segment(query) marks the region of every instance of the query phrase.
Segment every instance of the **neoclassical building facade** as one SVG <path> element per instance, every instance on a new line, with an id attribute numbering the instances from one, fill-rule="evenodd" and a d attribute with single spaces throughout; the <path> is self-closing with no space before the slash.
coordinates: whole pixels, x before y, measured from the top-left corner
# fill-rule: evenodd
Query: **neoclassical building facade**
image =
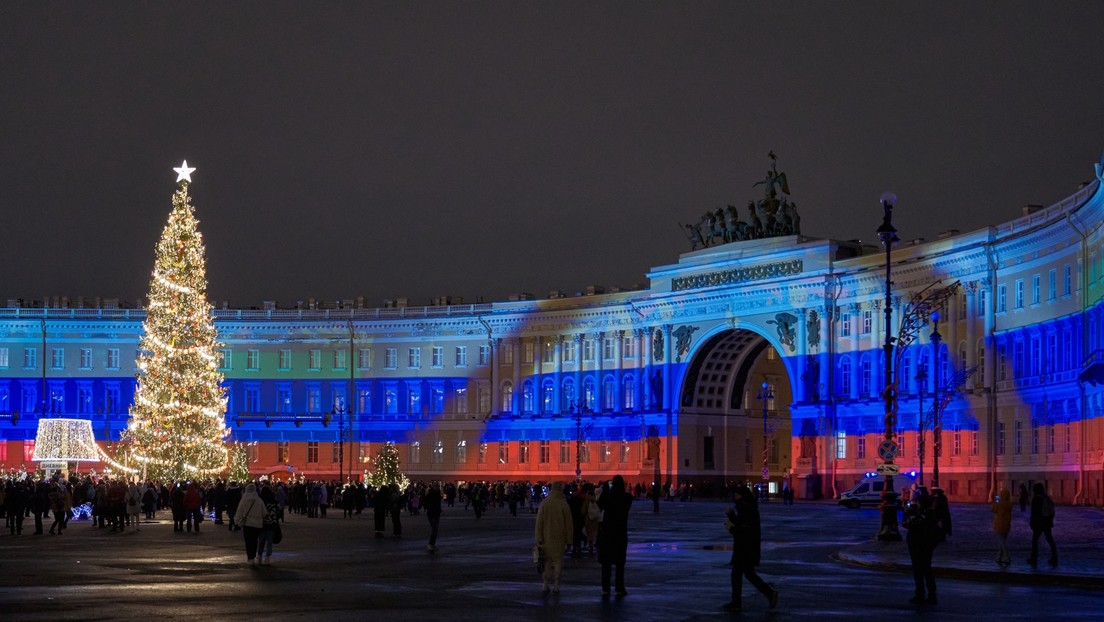
<path id="1" fill-rule="evenodd" d="M 889 334 L 899 340 L 889 374 L 884 361 L 886 256 L 882 247 L 795 235 L 727 243 L 684 253 L 672 264 L 651 268 L 646 290 L 481 304 L 372 308 L 350 302 L 215 310 L 228 396 L 229 440 L 248 444 L 254 474 L 358 478 L 383 442 L 399 446 L 403 469 L 414 478 L 461 480 L 607 478 L 618 472 L 632 482 L 688 482 L 707 487 L 738 480 L 793 486 L 799 497 L 834 496 L 877 466 L 885 428 L 883 392 L 890 375 L 897 384 L 896 464 L 932 477 L 938 462 L 939 482 L 956 499 L 984 501 L 997 486 L 1041 481 L 1061 501 L 1104 505 L 1104 313 L 1101 302 L 1104 285 L 1104 191 L 1099 164 L 1096 180 L 1054 206 L 1025 209 L 1022 217 L 998 226 L 892 247 Z M 91 420 L 98 444 L 118 444 L 136 384 L 135 354 L 142 328 L 143 310 L 57 300 L 26 304 L 13 301 L 0 311 L 0 464 L 5 470 L 30 468 L 38 420 L 61 416 Z M 927 315 L 909 320 L 910 300 L 933 290 L 945 292 L 938 323 Z"/>

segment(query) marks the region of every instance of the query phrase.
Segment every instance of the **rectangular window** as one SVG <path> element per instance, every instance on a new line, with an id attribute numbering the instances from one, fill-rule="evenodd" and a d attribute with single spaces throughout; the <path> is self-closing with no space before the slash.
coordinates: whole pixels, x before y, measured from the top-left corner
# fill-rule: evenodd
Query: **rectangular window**
<path id="1" fill-rule="evenodd" d="M 431 367 L 435 368 L 439 368 L 443 367 L 443 347 L 439 346 L 433 346 L 431 349 Z"/>
<path id="2" fill-rule="evenodd" d="M 384 412 L 387 414 L 397 414 L 397 409 L 398 397 L 396 389 L 392 387 L 388 387 L 384 389 Z"/>
<path id="3" fill-rule="evenodd" d="M 550 440 L 541 440 L 539 443 L 539 455 L 538 459 L 540 464 L 550 464 Z"/>
<path id="4" fill-rule="evenodd" d="M 845 431 L 837 431 L 836 436 L 836 459 L 846 459 L 847 455 L 847 444 L 846 446 L 847 436 Z"/>
<path id="5" fill-rule="evenodd" d="M 456 445 L 456 465 L 464 465 L 467 460 L 467 447 L 466 440 L 459 440 Z"/>
<path id="6" fill-rule="evenodd" d="M 573 340 L 569 340 L 563 342 L 563 362 L 568 363 L 575 363 L 577 354 L 576 344 Z"/>
<path id="7" fill-rule="evenodd" d="M 77 397 L 78 403 L 78 410 L 80 414 L 90 414 L 93 412 L 92 403 L 93 395 L 91 386 L 87 384 L 82 384 L 78 389 L 78 393 Z M 7 399 L 5 394 L 0 397 L 0 408 L 5 408 Z"/>
<path id="8" fill-rule="evenodd" d="M 491 408 L 491 396 L 489 387 L 481 386 L 477 390 L 478 411 L 481 413 L 489 413 Z"/>
<path id="9" fill-rule="evenodd" d="M 479 355 L 478 364 L 481 366 L 486 366 L 490 364 L 490 346 L 486 345 L 480 345 L 479 348 Z"/>
<path id="10" fill-rule="evenodd" d="M 249 349 L 247 352 L 247 363 L 246 367 L 248 371 L 258 371 L 260 368 L 260 355 L 258 349 Z"/>
<path id="11" fill-rule="evenodd" d="M 1040 275 L 1036 274 L 1032 278 L 1032 304 L 1035 305 L 1039 304 L 1041 300 L 1041 279 Z"/>
<path id="12" fill-rule="evenodd" d="M 292 368 L 292 353 L 291 349 L 281 349 L 279 352 L 279 358 L 278 363 L 280 371 L 290 371 Z"/>
<path id="13" fill-rule="evenodd" d="M 121 401 L 121 390 L 117 383 L 112 383 L 105 387 L 105 412 L 117 415 L 124 406 Z"/>
<path id="14" fill-rule="evenodd" d="M 110 370 L 119 370 L 119 348 L 110 348 L 107 350 L 106 363 L 106 368 Z"/>
<path id="15" fill-rule="evenodd" d="M 1002 422 L 997 422 L 997 428 L 996 432 L 997 434 L 996 453 L 999 455 L 1005 455 L 1005 424 Z"/>
<path id="16" fill-rule="evenodd" d="M 531 341 L 525 341 L 522 345 L 522 364 L 532 364 L 534 361 L 535 343 Z"/>
<path id="17" fill-rule="evenodd" d="M 555 361 L 555 349 L 553 344 L 549 343 L 544 343 L 542 351 L 542 364 L 553 364 Z"/>
<path id="18" fill-rule="evenodd" d="M 35 444 L 35 440 L 24 440 L 23 443 L 23 462 L 31 462 L 33 458 Z"/>
<path id="19" fill-rule="evenodd" d="M 864 436 L 860 435 L 856 437 L 856 459 L 861 460 L 866 459 L 866 440 Z"/>
<path id="20" fill-rule="evenodd" d="M 371 412 L 371 388 L 359 387 L 356 390 L 356 412 L 366 414 Z"/>
<path id="21" fill-rule="evenodd" d="M 432 465 L 433 464 L 439 465 L 444 463 L 443 456 L 444 450 L 443 441 L 438 440 L 434 442 L 431 458 Z"/>
<path id="22" fill-rule="evenodd" d="M 983 318 L 987 311 L 987 301 L 989 293 L 986 289 L 979 292 L 978 301 L 978 316 Z"/>
<path id="23" fill-rule="evenodd" d="M 330 443 L 331 447 L 331 458 L 330 462 L 336 464 L 342 461 L 343 448 L 341 443 L 335 441 Z"/>
<path id="24" fill-rule="evenodd" d="M 623 438 L 620 442 L 618 461 L 621 464 L 627 464 L 630 460 L 630 445 L 628 441 Z"/>
<path id="25" fill-rule="evenodd" d="M 457 414 L 465 414 L 469 412 L 467 389 L 464 387 L 458 387 L 454 389 L 454 409 Z"/>
<path id="26" fill-rule="evenodd" d="M 421 412 L 420 400 L 421 396 L 420 391 L 418 387 L 408 387 L 407 413 L 413 415 L 420 414 Z"/>
<path id="27" fill-rule="evenodd" d="M 501 350 L 502 357 L 501 364 L 504 365 L 513 365 L 514 357 L 514 348 L 512 343 L 503 343 Z"/>
<path id="28" fill-rule="evenodd" d="M 468 363 L 467 360 L 467 346 L 457 346 L 455 349 L 455 367 L 466 367 Z"/>
<path id="29" fill-rule="evenodd" d="M 1055 451 L 1055 424 L 1051 424 L 1047 426 L 1047 452 L 1052 455 Z"/>
<path id="30" fill-rule="evenodd" d="M 321 407 L 322 403 L 321 396 L 321 388 L 314 386 L 307 388 L 307 412 L 313 414 L 321 413 Z"/>
<path id="31" fill-rule="evenodd" d="M 371 369 L 371 348 L 359 348 L 357 354 L 357 370 L 366 370 Z"/>
<path id="32" fill-rule="evenodd" d="M 320 349 L 311 349 L 309 352 L 308 368 L 313 371 L 317 371 L 321 369 L 321 353 Z"/>
<path id="33" fill-rule="evenodd" d="M 603 360 L 614 360 L 615 356 L 615 339 L 611 337 L 607 337 L 603 339 Z"/>
<path id="34" fill-rule="evenodd" d="M 24 356 L 23 369 L 35 369 L 37 366 L 37 352 L 35 348 L 24 348 Z"/>
<path id="35" fill-rule="evenodd" d="M 408 348 L 408 368 L 413 369 L 417 369 L 421 367 L 420 359 L 421 349 L 417 347 Z"/>
<path id="36" fill-rule="evenodd" d="M 625 337 L 623 341 L 623 358 L 628 359 L 634 359 L 637 357 L 636 350 L 636 337 Z"/>
<path id="37" fill-rule="evenodd" d="M 5 347 L 6 348 L 0 348 L 0 368 L 5 369 L 9 368 L 10 363 L 9 356 L 9 349 Z"/>
<path id="38" fill-rule="evenodd" d="M 561 440 L 559 443 L 559 464 L 566 464 L 572 462 L 571 453 L 571 441 Z"/>
<path id="39" fill-rule="evenodd" d="M 485 464 L 487 459 L 488 443 L 484 442 L 479 443 L 478 451 L 477 460 L 479 464 Z"/>
<path id="40" fill-rule="evenodd" d="M 583 360 L 587 362 L 591 362 L 595 360 L 595 344 L 594 340 L 584 340 L 583 343 Z"/>
<path id="41" fill-rule="evenodd" d="M 1022 452 L 1022 422 L 1018 420 L 1014 422 L 1014 454 L 1019 456 Z"/>
<path id="42" fill-rule="evenodd" d="M 1071 450 L 1072 437 L 1071 428 L 1072 426 L 1067 423 L 1064 427 L 1064 452 L 1068 454 Z"/>
<path id="43" fill-rule="evenodd" d="M 57 370 L 64 369 L 64 348 L 53 348 L 52 351 L 51 364 L 51 368 Z"/>
<path id="44" fill-rule="evenodd" d="M 1057 273 L 1056 269 L 1050 269 L 1048 277 L 1049 291 L 1048 300 L 1055 300 L 1057 293 Z"/>
<path id="45" fill-rule="evenodd" d="M 1069 296 L 1072 291 L 1072 272 L 1070 264 L 1065 264 L 1063 269 L 1064 291 L 1064 295 Z"/>
<path id="46" fill-rule="evenodd" d="M 1014 309 L 1022 309 L 1024 304 L 1024 283 L 1023 279 L 1016 279 L 1014 285 L 1015 288 L 1014 293 Z"/>
<path id="47" fill-rule="evenodd" d="M 862 311 L 862 328 L 861 330 L 862 334 L 869 334 L 872 332 L 872 328 L 873 310 L 867 309 Z"/>
<path id="48" fill-rule="evenodd" d="M 385 369 L 393 370 L 397 368 L 397 348 L 385 348 Z"/>
<path id="49" fill-rule="evenodd" d="M 611 460 L 611 456 L 609 444 L 606 440 L 601 440 L 599 446 L 599 459 L 600 463 L 609 463 Z"/>
<path id="50" fill-rule="evenodd" d="M 308 441 L 307 446 L 307 462 L 313 464 L 319 462 L 319 445 L 318 441 Z"/>
<path id="51" fill-rule="evenodd" d="M 498 460 L 499 464 L 509 464 L 509 443 L 506 441 L 498 441 Z"/>
<path id="52" fill-rule="evenodd" d="M 861 364 L 860 383 L 860 396 L 870 396 L 872 389 L 872 367 L 870 359 L 864 359 Z"/>
<path id="53" fill-rule="evenodd" d="M 334 350 L 333 355 L 333 370 L 346 370 L 347 368 L 348 351 L 343 348 Z"/>
<path id="54" fill-rule="evenodd" d="M 244 412 L 252 414 L 260 413 L 260 390 L 258 386 L 254 384 L 245 387 L 245 395 Z"/>
<path id="55" fill-rule="evenodd" d="M 414 441 L 410 443 L 409 449 L 410 463 L 413 464 L 419 464 L 421 461 L 421 448 L 420 441 Z"/>
<path id="56" fill-rule="evenodd" d="M 841 312 L 839 321 L 840 333 L 840 337 L 850 337 L 851 333 L 850 312 Z"/>
<path id="57" fill-rule="evenodd" d="M 961 428 L 959 425 L 955 425 L 953 429 L 953 433 L 952 456 L 961 456 Z"/>
<path id="58" fill-rule="evenodd" d="M 289 414 L 293 412 L 292 407 L 292 391 L 290 386 L 286 385 L 282 385 L 277 388 L 277 412 L 285 414 Z"/>
<path id="59" fill-rule="evenodd" d="M 970 455 L 977 456 L 979 451 L 979 432 L 976 426 L 971 430 L 971 444 Z"/>
<path id="60" fill-rule="evenodd" d="M 1037 336 L 1033 336 L 1030 343 L 1031 349 L 1031 376 L 1038 376 L 1041 372 L 1042 359 L 1041 354 L 1041 339 Z"/>
<path id="61" fill-rule="evenodd" d="M 80 369 L 85 370 L 92 370 L 92 348 L 80 348 Z"/>
<path id="62" fill-rule="evenodd" d="M 998 313 L 1002 313 L 1006 312 L 1006 284 L 1000 284 L 997 289 L 996 312 Z"/>
<path id="63" fill-rule="evenodd" d="M 288 465 L 290 457 L 290 449 L 288 441 L 277 441 L 277 458 L 279 463 Z"/>
<path id="64" fill-rule="evenodd" d="M 527 464 L 529 461 L 529 441 L 523 440 L 518 443 L 519 447 L 518 456 L 518 464 Z"/>
<path id="65" fill-rule="evenodd" d="M 444 387 L 436 386 L 430 388 L 431 398 L 431 412 L 434 414 L 440 414 L 444 412 L 444 405 L 445 401 L 444 396 Z"/>

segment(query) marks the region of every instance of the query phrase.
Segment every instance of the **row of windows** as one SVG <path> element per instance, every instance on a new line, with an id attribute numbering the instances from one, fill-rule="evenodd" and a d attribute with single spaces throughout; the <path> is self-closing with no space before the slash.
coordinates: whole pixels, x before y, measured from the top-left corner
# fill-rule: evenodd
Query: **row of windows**
<path id="1" fill-rule="evenodd" d="M 964 431 L 961 426 L 956 425 L 949 430 L 945 430 L 944 439 L 950 443 L 950 455 L 955 456 L 961 456 L 964 449 L 963 432 L 967 434 L 968 450 L 970 456 L 977 456 L 979 452 L 979 432 L 976 427 Z M 848 457 L 849 438 L 845 431 L 837 431 L 836 436 L 836 458 L 842 460 Z M 867 456 L 867 439 L 865 435 L 859 434 L 852 438 L 856 460 L 865 460 Z M 898 456 L 907 457 L 905 434 L 899 433 L 896 440 L 898 447 Z M 933 456 L 935 452 L 933 441 L 925 438 L 925 456 Z M 917 442 L 911 453 L 913 457 L 919 457 L 920 446 Z M 880 434 L 877 442 L 880 442 Z"/>
<path id="2" fill-rule="evenodd" d="M 106 370 L 120 370 L 120 350 L 116 348 L 108 348 L 104 353 L 104 357 L 100 359 Z M 65 348 L 58 347 L 50 349 L 50 368 L 54 370 L 63 370 L 66 366 Z M 94 369 L 95 360 L 92 348 L 79 348 L 79 370 L 90 370 Z M 23 369 L 38 369 L 38 350 L 34 347 L 24 347 L 23 352 Z M 8 369 L 10 365 L 10 348 L 0 348 L 0 369 Z"/>
<path id="3" fill-rule="evenodd" d="M 510 464 L 511 444 L 517 445 L 517 464 L 529 464 L 535 461 L 540 464 L 551 464 L 552 452 L 552 441 L 548 440 L 533 441 L 498 441 L 496 459 L 498 464 Z M 602 464 L 613 463 L 625 464 L 630 462 L 632 454 L 630 441 L 624 440 L 616 443 L 601 441 L 597 443 L 597 461 Z M 578 443 L 574 441 L 558 440 L 558 464 L 574 464 L 577 451 L 580 464 L 590 463 L 592 459 L 591 442 L 585 441 Z M 428 453 L 431 464 L 444 464 L 446 448 L 444 441 L 437 440 L 428 445 Z M 468 444 L 466 440 L 460 440 L 452 448 L 455 464 L 465 464 L 468 458 Z M 408 445 L 408 464 L 421 464 L 423 455 L 421 441 L 414 441 Z M 277 445 L 277 461 L 282 464 L 288 464 L 291 458 L 290 441 L 279 441 Z M 306 461 L 310 464 L 318 464 L 320 443 L 311 440 L 307 445 Z M 477 464 L 486 464 L 491 457 L 490 443 L 482 442 L 477 445 Z M 341 443 L 331 442 L 331 463 L 339 463 L 341 452 Z M 536 447 L 536 454 L 532 453 L 534 443 Z"/>
<path id="4" fill-rule="evenodd" d="M 95 413 L 110 413 L 115 414 L 126 411 L 127 405 L 122 402 L 121 383 L 117 381 L 105 382 L 99 391 L 94 390 L 93 381 L 77 381 L 75 392 L 67 393 L 76 399 L 76 404 L 70 404 L 67 400 L 66 382 L 53 380 L 48 382 L 45 397 L 41 393 L 41 380 L 24 380 L 19 382 L 18 402 L 12 402 L 10 385 L 0 385 L 0 411 L 16 410 L 26 413 L 72 413 L 89 415 Z"/>
<path id="5" fill-rule="evenodd" d="M 1045 428 L 1045 440 L 1046 444 L 1045 453 L 1051 454 L 1055 453 L 1057 436 L 1056 425 L 1045 425 L 1043 426 L 1032 426 L 1030 433 L 1030 454 L 1035 455 L 1041 453 L 1041 445 L 1043 433 L 1040 429 Z M 1013 449 L 1014 455 L 1022 455 L 1024 451 L 1024 434 L 1022 421 L 1014 421 Z M 997 422 L 996 454 L 1001 455 L 1006 455 L 1006 426 L 1004 422 Z M 1072 453 L 1072 425 L 1064 425 L 1062 439 L 1062 451 L 1066 453 Z"/>
<path id="6" fill-rule="evenodd" d="M 1025 279 L 1016 279 L 1013 284 L 1013 309 L 1023 309 L 1025 304 Z M 1031 305 L 1039 305 L 1042 301 L 1042 274 L 1034 274 L 1031 280 Z M 1072 295 L 1072 268 L 1071 264 L 1065 264 L 1063 268 L 1062 281 L 1062 296 L 1068 296 Z M 1056 269 L 1051 269 L 1048 274 L 1048 301 L 1056 300 L 1058 293 L 1058 275 Z M 999 284 L 997 290 L 997 296 L 996 313 L 1003 313 L 1007 311 L 1007 284 Z"/>

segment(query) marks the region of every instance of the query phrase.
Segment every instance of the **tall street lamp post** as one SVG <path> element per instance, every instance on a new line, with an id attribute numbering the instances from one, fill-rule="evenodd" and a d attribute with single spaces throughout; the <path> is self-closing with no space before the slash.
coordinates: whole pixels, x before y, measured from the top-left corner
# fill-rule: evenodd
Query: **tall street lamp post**
<path id="1" fill-rule="evenodd" d="M 884 413 L 884 439 L 879 448 L 879 454 L 883 461 L 877 470 L 886 477 L 886 481 L 881 510 L 881 526 L 877 540 L 898 541 L 902 539 L 897 526 L 898 497 L 893 486 L 893 477 L 898 471 L 899 467 L 893 463 L 898 450 L 894 437 L 896 428 L 897 402 L 898 395 L 893 372 L 893 354 L 894 344 L 891 335 L 892 300 L 891 255 L 893 243 L 899 241 L 892 223 L 892 212 L 897 199 L 893 193 L 885 192 L 880 199 L 884 212 L 883 223 L 877 228 L 877 234 L 885 249 L 885 275 L 884 326 L 885 334 L 883 346 L 886 384 L 883 394 L 885 404 Z"/>
<path id="2" fill-rule="evenodd" d="M 761 496 L 765 501 L 768 497 L 769 489 L 769 457 L 770 449 L 769 442 L 770 432 L 769 434 L 768 419 L 769 413 L 768 408 L 770 400 L 774 399 L 769 383 L 764 381 L 761 386 L 761 390 L 758 395 L 758 399 L 762 402 L 763 422 L 763 465 L 762 469 L 763 487 Z"/>
<path id="3" fill-rule="evenodd" d="M 942 365 L 941 346 L 942 337 L 938 329 L 940 317 L 939 311 L 933 311 L 931 315 L 933 330 L 930 337 L 933 350 L 933 374 L 934 378 L 933 387 L 934 412 L 933 427 L 933 461 L 932 484 L 933 489 L 939 487 L 939 460 L 942 448 L 941 435 L 942 431 L 941 418 L 941 387 L 943 375 Z"/>
<path id="4" fill-rule="evenodd" d="M 923 405 L 924 401 L 925 386 L 928 376 L 924 368 L 920 367 L 915 378 L 917 383 L 918 391 L 918 415 L 917 430 L 918 446 L 917 444 L 919 466 L 918 467 L 918 476 L 917 480 L 921 486 L 924 484 L 924 464 L 926 443 L 924 430 L 925 426 L 924 422 L 925 414 Z"/>

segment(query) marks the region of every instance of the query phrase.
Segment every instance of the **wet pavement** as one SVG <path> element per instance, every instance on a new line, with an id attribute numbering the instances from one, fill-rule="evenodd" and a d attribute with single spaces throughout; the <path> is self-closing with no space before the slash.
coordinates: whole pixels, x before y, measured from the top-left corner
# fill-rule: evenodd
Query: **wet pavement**
<path id="1" fill-rule="evenodd" d="M 346 520 L 333 511 L 325 520 L 290 514 L 270 567 L 247 566 L 241 533 L 205 522 L 200 533 L 173 533 L 170 521 L 143 522 L 141 530 L 115 533 L 77 521 L 61 536 L 31 535 L 33 524 L 25 523 L 23 536 L 0 533 L 0 620 L 147 620 L 152 617 L 220 620 L 260 614 L 269 619 L 509 620 L 713 620 L 733 617 L 721 607 L 729 598 L 730 539 L 723 530 L 723 502 L 665 503 L 656 515 L 647 501 L 633 504 L 626 598 L 601 598 L 598 567 L 593 555 L 567 559 L 560 594 L 542 594 L 531 552 L 535 516 L 523 510 L 516 518 L 497 508 L 478 519 L 460 506 L 444 510 L 438 553 L 426 551 L 427 520 L 404 513 L 402 538 L 374 538 L 370 513 Z M 824 501 L 786 506 L 772 501 L 762 507 L 764 533 L 762 575 L 783 594 L 777 609 L 769 609 L 766 600 L 745 585 L 743 619 L 812 619 L 898 616 L 917 611 L 906 604 L 912 590 L 904 544 L 873 542 L 879 519 L 875 509 L 849 510 Z M 1058 568 L 1026 565 L 1031 537 L 1017 512 L 1011 540 L 1014 564 L 1004 571 L 995 564 L 995 543 L 987 505 L 954 505 L 955 533 L 934 555 L 942 594 L 936 619 L 976 619 L 979 614 L 1036 620 L 1099 615 L 1099 588 L 1104 587 L 1104 510 L 1058 507 L 1055 532 L 1061 560 Z"/>

